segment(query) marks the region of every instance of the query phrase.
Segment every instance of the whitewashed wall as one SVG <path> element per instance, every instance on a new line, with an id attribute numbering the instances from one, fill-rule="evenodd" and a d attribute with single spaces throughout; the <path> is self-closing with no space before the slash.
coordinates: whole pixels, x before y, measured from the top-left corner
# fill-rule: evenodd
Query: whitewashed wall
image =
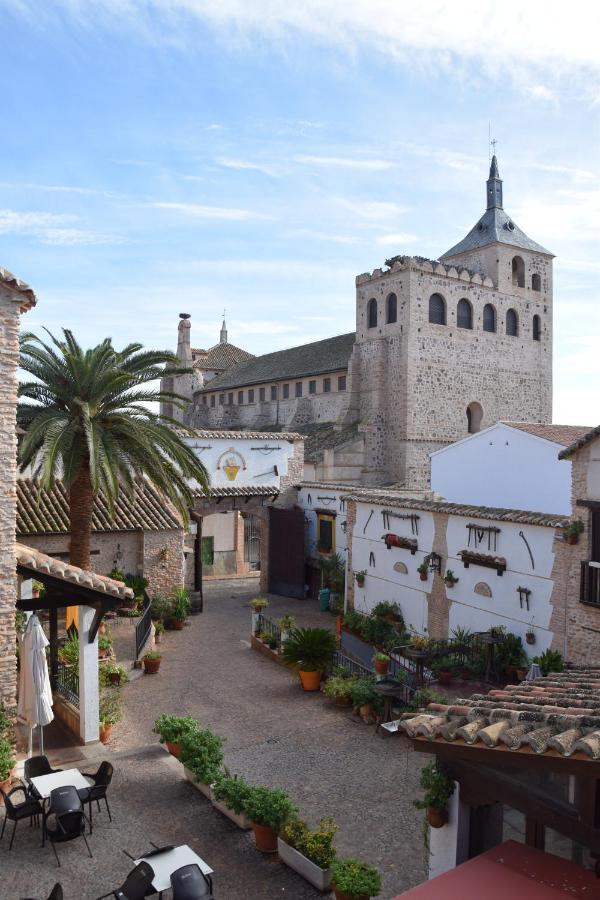
<path id="1" fill-rule="evenodd" d="M 235 513 L 227 512 L 229 513 L 219 513 L 204 517 L 202 525 L 202 537 L 214 537 L 214 551 L 217 552 L 229 551 L 235 549 L 235 528 L 237 520 Z"/>
<path id="2" fill-rule="evenodd" d="M 211 436 L 194 438 L 185 438 L 186 443 L 195 450 L 200 460 L 207 468 L 212 486 L 249 486 L 272 485 L 279 486 L 281 478 L 287 474 L 290 459 L 293 453 L 293 444 L 276 434 L 266 438 L 215 438 Z M 240 468 L 234 480 L 229 480 L 224 470 L 225 463 L 231 457 Z M 276 476 L 273 471 L 274 465 L 279 470 Z"/>
<path id="3" fill-rule="evenodd" d="M 336 551 L 345 557 L 347 546 L 346 534 L 342 528 L 346 521 L 346 511 L 345 504 L 341 499 L 344 494 L 348 492 L 348 488 L 336 490 L 322 486 L 301 488 L 298 493 L 298 503 L 304 510 L 306 526 L 306 541 L 305 550 L 308 558 L 317 557 L 317 511 L 325 513 L 335 514 L 335 545 Z"/>
<path id="4" fill-rule="evenodd" d="M 558 455 L 563 446 L 497 422 L 487 429 L 441 449 L 431 455 L 431 488 L 449 501 L 495 507 L 567 514 L 571 514 L 571 463 L 567 460 L 559 460 Z"/>

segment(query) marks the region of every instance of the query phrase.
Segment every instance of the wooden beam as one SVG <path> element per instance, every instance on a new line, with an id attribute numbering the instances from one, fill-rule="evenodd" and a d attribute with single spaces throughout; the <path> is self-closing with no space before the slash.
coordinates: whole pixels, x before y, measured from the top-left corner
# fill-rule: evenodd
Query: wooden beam
<path id="1" fill-rule="evenodd" d="M 101 622 L 105 611 L 102 607 L 95 610 L 95 614 L 89 631 L 88 638 L 88 643 L 93 643 L 96 637 Z"/>

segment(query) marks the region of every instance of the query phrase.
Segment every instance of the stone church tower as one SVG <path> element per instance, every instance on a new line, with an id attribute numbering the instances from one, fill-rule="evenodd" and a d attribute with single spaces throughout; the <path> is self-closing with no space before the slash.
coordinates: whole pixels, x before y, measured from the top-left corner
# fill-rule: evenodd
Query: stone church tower
<path id="1" fill-rule="evenodd" d="M 351 401 L 346 421 L 358 421 L 365 443 L 363 484 L 394 484 L 421 489 L 429 484 L 429 453 L 499 420 L 551 422 L 552 403 L 552 254 L 525 235 L 503 208 L 502 183 L 494 155 L 487 183 L 486 211 L 467 236 L 435 262 L 419 257 L 394 257 L 386 268 L 356 277 L 356 341 L 349 366 Z"/>

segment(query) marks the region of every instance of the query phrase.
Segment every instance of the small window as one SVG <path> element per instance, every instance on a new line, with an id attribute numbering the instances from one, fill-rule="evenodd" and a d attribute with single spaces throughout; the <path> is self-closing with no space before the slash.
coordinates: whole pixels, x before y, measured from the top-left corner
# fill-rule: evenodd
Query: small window
<path id="1" fill-rule="evenodd" d="M 506 318 L 506 334 L 509 336 L 518 336 L 518 318 L 517 314 L 515 310 L 511 308 L 507 311 Z"/>
<path id="2" fill-rule="evenodd" d="M 233 392 L 229 392 L 227 396 L 227 402 L 229 406 L 233 405 L 234 400 L 234 396 Z"/>
<path id="3" fill-rule="evenodd" d="M 223 406 L 225 401 L 225 396 L 224 394 L 220 394 L 219 397 L 219 405 Z"/>
<path id="4" fill-rule="evenodd" d="M 532 281 L 531 286 L 533 291 L 540 292 L 541 290 L 541 275 L 535 272 L 532 276 Z"/>
<path id="5" fill-rule="evenodd" d="M 259 388 L 259 400 L 260 402 L 264 402 L 266 398 L 266 390 L 263 386 L 262 388 Z"/>
<path id="6" fill-rule="evenodd" d="M 215 395 L 211 395 L 210 400 L 210 405 L 213 409 L 214 408 L 216 404 L 216 400 Z"/>
<path id="7" fill-rule="evenodd" d="M 284 384 L 283 387 L 283 399 L 288 399 L 289 397 L 290 389 L 290 385 L 288 384 Z"/>
<path id="8" fill-rule="evenodd" d="M 328 554 L 335 552 L 335 516 L 317 513 L 317 548 L 319 553 Z"/>
<path id="9" fill-rule="evenodd" d="M 295 387 L 295 396 L 298 398 L 302 397 L 303 393 L 303 383 L 301 382 L 296 382 Z"/>
<path id="10" fill-rule="evenodd" d="M 519 255 L 512 258 L 512 281 L 513 285 L 521 288 L 525 288 L 525 267 L 523 259 Z"/>
<path id="11" fill-rule="evenodd" d="M 395 293 L 390 293 L 386 300 L 386 322 L 389 324 L 397 322 L 397 298 Z"/>
<path id="12" fill-rule="evenodd" d="M 331 391 L 331 378 L 327 377 L 323 379 L 323 393 L 327 393 Z"/>
<path id="13" fill-rule="evenodd" d="M 345 391 L 346 389 L 346 380 L 347 380 L 345 375 L 338 377 L 338 391 Z"/>
<path id="14" fill-rule="evenodd" d="M 373 298 L 369 300 L 367 307 L 367 326 L 369 329 L 377 327 L 378 321 L 378 317 L 377 300 Z"/>
<path id="15" fill-rule="evenodd" d="M 244 399 L 244 395 L 243 391 L 239 391 L 237 396 L 238 404 L 239 405 L 243 405 Z"/>
<path id="16" fill-rule="evenodd" d="M 541 321 L 539 315 L 533 315 L 532 336 L 534 341 L 541 341 Z"/>
<path id="17" fill-rule="evenodd" d="M 446 323 L 446 306 L 444 298 L 438 293 L 434 293 L 429 300 L 429 322 L 434 324 L 445 325 Z"/>
<path id="18" fill-rule="evenodd" d="M 472 329 L 473 325 L 472 318 L 472 308 L 470 302 L 464 298 L 458 302 L 457 309 L 457 328 Z"/>
<path id="19" fill-rule="evenodd" d="M 309 383 L 309 394 L 316 394 L 317 387 L 317 383 L 316 380 L 310 380 Z"/>
<path id="20" fill-rule="evenodd" d="M 492 304 L 485 304 L 483 312 L 483 330 L 487 332 L 496 332 L 496 310 Z"/>
<path id="21" fill-rule="evenodd" d="M 207 405 L 207 397 L 204 395 L 202 398 L 203 405 Z"/>
<path id="22" fill-rule="evenodd" d="M 475 401 L 470 403 L 467 408 L 466 415 L 467 419 L 468 433 L 476 433 L 480 431 L 483 412 L 481 405 Z"/>
<path id="23" fill-rule="evenodd" d="M 271 401 L 276 401 L 277 399 L 277 387 L 278 386 L 274 385 L 270 387 L 270 393 Z"/>
<path id="24" fill-rule="evenodd" d="M 253 389 L 249 389 L 248 392 L 248 403 L 254 403 L 254 393 L 255 393 Z"/>

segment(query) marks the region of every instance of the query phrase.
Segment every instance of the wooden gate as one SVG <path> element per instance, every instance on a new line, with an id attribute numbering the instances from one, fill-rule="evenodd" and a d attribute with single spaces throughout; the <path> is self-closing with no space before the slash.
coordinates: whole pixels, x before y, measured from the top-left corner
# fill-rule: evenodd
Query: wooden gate
<path id="1" fill-rule="evenodd" d="M 305 595 L 305 569 L 304 560 L 305 526 L 303 510 L 298 508 L 286 509 L 271 507 L 269 511 L 269 544 L 268 553 L 269 593 L 304 599 Z"/>

